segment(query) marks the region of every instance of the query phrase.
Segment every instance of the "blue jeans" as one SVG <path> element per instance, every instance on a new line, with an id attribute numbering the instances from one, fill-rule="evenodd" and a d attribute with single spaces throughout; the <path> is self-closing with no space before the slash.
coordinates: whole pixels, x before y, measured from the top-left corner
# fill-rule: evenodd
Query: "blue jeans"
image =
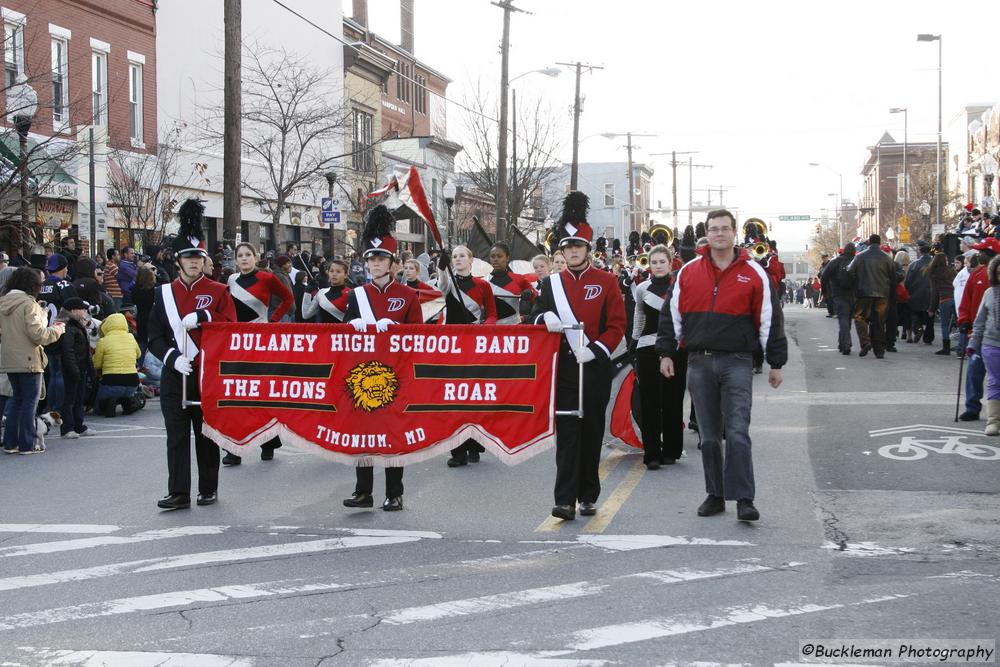
<path id="1" fill-rule="evenodd" d="M 752 399 L 752 353 L 712 353 L 691 352 L 688 363 L 688 386 L 697 416 L 702 446 L 702 457 L 707 493 L 730 500 L 755 499 L 755 488 L 749 431 Z M 722 449 L 723 428 L 725 432 L 725 456 Z"/>
<path id="2" fill-rule="evenodd" d="M 986 373 L 985 364 L 980 354 L 975 354 L 968 358 L 966 381 L 965 392 L 966 390 L 966 401 L 965 403 L 966 411 L 979 415 L 981 411 L 981 401 L 983 394 L 985 377 Z"/>
<path id="3" fill-rule="evenodd" d="M 3 438 L 3 448 L 9 450 L 16 449 L 23 452 L 32 450 L 36 433 L 35 420 L 35 414 L 41 391 L 42 373 L 7 373 L 13 389 L 13 394 L 8 400 L 6 410 L 8 417 Z"/>
<path id="4" fill-rule="evenodd" d="M 940 303 L 938 307 L 938 315 L 942 339 L 942 349 L 949 339 L 950 327 L 954 321 L 956 316 L 954 302 L 953 300 L 947 300 Z"/>
<path id="5" fill-rule="evenodd" d="M 130 386 L 110 385 L 100 384 L 97 391 L 96 400 L 101 401 L 111 399 L 117 400 L 130 397 L 138 391 L 138 387 Z"/>
<path id="6" fill-rule="evenodd" d="M 57 354 L 53 354 L 49 356 L 49 362 L 45 370 L 46 388 L 46 405 L 48 410 L 60 410 L 63 403 L 65 390 L 65 386 L 62 368 L 61 357 Z"/>

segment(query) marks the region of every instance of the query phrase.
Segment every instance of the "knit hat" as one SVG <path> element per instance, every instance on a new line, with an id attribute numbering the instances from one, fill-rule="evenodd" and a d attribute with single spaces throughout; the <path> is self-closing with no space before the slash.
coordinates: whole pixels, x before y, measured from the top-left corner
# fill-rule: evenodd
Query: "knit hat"
<path id="1" fill-rule="evenodd" d="M 46 262 L 46 270 L 50 273 L 54 273 L 68 267 L 68 262 L 64 255 L 58 254 L 54 254 L 49 256 Z"/>
<path id="2" fill-rule="evenodd" d="M 281 255 L 276 258 L 275 263 L 278 266 L 283 266 L 287 265 L 291 263 L 291 259 L 286 255 Z"/>
<path id="3" fill-rule="evenodd" d="M 63 302 L 62 308 L 68 311 L 80 309 L 85 310 L 89 309 L 90 305 L 87 301 L 79 297 L 70 297 Z"/>

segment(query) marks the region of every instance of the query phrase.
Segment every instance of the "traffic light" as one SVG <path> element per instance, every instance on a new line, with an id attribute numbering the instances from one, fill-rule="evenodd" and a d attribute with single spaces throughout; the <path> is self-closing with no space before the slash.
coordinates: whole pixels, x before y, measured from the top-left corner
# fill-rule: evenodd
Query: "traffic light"
<path id="1" fill-rule="evenodd" d="M 821 224 L 817 223 L 815 226 L 815 231 L 817 235 L 821 232 Z"/>

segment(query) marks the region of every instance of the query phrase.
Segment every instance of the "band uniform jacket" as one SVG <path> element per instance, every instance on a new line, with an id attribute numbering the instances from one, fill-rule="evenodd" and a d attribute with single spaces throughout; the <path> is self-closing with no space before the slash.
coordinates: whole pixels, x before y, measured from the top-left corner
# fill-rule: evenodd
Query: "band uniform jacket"
<path id="1" fill-rule="evenodd" d="M 494 270 L 489 276 L 488 281 L 494 294 L 497 324 L 519 324 L 521 320 L 520 315 L 520 306 L 522 295 L 527 293 L 527 301 L 533 301 L 537 295 L 528 277 L 508 271 Z"/>
<path id="2" fill-rule="evenodd" d="M 235 273 L 228 277 L 228 288 L 233 299 L 238 321 L 263 323 L 268 322 L 278 322 L 292 306 L 292 294 L 279 279 L 270 272 L 255 270 L 247 274 Z M 280 303 L 268 319 L 268 310 L 272 295 L 279 299 Z"/>
<path id="3" fill-rule="evenodd" d="M 667 296 L 673 279 L 673 275 L 669 274 L 660 278 L 652 277 L 639 285 L 636 291 L 636 306 L 633 321 L 632 337 L 637 343 L 636 348 L 643 348 L 655 345 L 660 314 Z"/>
<path id="4" fill-rule="evenodd" d="M 388 318 L 399 324 L 423 324 L 423 316 L 417 291 L 391 279 L 383 289 L 371 282 L 351 291 L 347 300 L 347 308 L 344 321 L 348 322 L 359 318 L 372 325 L 379 319 Z"/>
<path id="5" fill-rule="evenodd" d="M 235 305 L 226 286 L 201 275 L 189 287 L 178 278 L 167 284 L 156 287 L 154 302 L 149 325 L 149 349 L 164 365 L 164 373 L 176 373 L 174 363 L 179 356 L 185 353 L 185 336 L 187 344 L 186 356 L 193 361 L 198 356 L 201 332 L 200 327 L 186 332 L 180 320 L 189 313 L 197 312 L 199 324 L 207 322 L 237 322 Z"/>
<path id="6" fill-rule="evenodd" d="M 491 284 L 484 280 L 471 275 L 465 276 L 453 274 L 451 270 L 446 269 L 439 272 L 439 290 L 445 295 L 446 305 L 445 324 L 497 324 L 496 304 Z"/>
<path id="7" fill-rule="evenodd" d="M 564 324 L 583 323 L 585 339 L 584 343 L 594 354 L 596 359 L 608 361 L 624 338 L 626 319 L 624 303 L 616 275 L 589 266 L 578 274 L 568 269 L 543 279 L 540 294 L 537 298 L 529 320 L 534 324 L 544 324 L 544 312 L 554 312 Z M 564 331 L 563 344 L 571 341 L 574 348 L 577 344 L 578 331 Z"/>
<path id="8" fill-rule="evenodd" d="M 329 324 L 344 323 L 349 295 L 352 291 L 350 287 L 341 285 L 320 289 L 313 294 L 307 293 L 303 302 L 303 316 L 306 320 Z"/>

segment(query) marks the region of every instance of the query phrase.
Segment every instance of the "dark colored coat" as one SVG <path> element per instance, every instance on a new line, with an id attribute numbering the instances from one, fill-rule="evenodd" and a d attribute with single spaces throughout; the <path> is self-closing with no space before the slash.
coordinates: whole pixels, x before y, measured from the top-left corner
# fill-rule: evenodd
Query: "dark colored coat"
<path id="1" fill-rule="evenodd" d="M 893 260 L 877 246 L 870 246 L 864 251 L 858 254 L 848 268 L 848 272 L 854 280 L 856 297 L 888 298 L 897 281 L 896 266 Z"/>
<path id="2" fill-rule="evenodd" d="M 925 270 L 932 260 L 931 255 L 925 255 L 910 264 L 905 282 L 905 286 L 910 295 L 909 307 L 914 311 L 928 311 L 931 307 L 931 282 L 929 273 Z"/>
<path id="3" fill-rule="evenodd" d="M 77 320 L 69 316 L 68 311 L 62 310 L 58 319 L 66 323 L 65 332 L 57 342 L 62 364 L 63 376 L 78 378 L 86 375 L 91 366 L 91 360 L 88 334 L 83 325 Z"/>

